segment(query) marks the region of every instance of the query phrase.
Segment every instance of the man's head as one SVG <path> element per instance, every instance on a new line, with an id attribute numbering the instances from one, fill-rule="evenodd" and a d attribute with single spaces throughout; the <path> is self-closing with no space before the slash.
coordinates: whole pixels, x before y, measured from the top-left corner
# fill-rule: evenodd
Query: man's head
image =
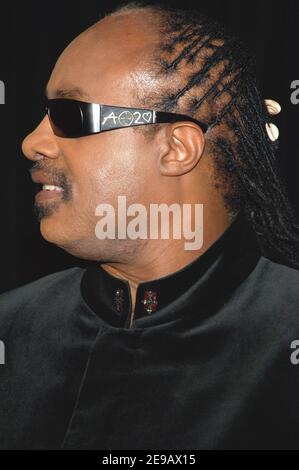
<path id="1" fill-rule="evenodd" d="M 234 217 L 240 209 L 245 211 L 265 244 L 276 244 L 265 232 L 270 228 L 277 235 L 277 222 L 272 209 L 274 200 L 281 213 L 280 224 L 281 230 L 287 230 L 292 215 L 273 161 L 273 149 L 265 130 L 268 117 L 254 78 L 250 59 L 238 41 L 228 36 L 218 24 L 197 13 L 177 11 L 161 7 L 145 7 L 138 4 L 130 4 L 105 17 L 75 39 L 65 50 L 56 64 L 47 86 L 49 98 L 72 98 L 90 102 L 129 107 L 138 107 L 187 114 L 209 124 L 210 128 L 206 134 L 194 123 L 185 121 L 134 128 L 125 128 L 75 139 L 55 137 L 47 116 L 23 142 L 23 150 L 27 157 L 35 161 L 38 154 L 44 157 L 35 164 L 35 174 L 49 179 L 49 183 L 62 186 L 64 192 L 53 192 L 47 199 L 36 201 L 41 220 L 41 230 L 44 237 L 80 257 L 103 261 L 125 260 L 145 247 L 146 241 L 114 240 L 100 241 L 95 238 L 95 208 L 101 203 L 108 203 L 116 207 L 118 195 L 126 195 L 128 204 L 140 203 L 146 206 L 152 203 L 203 203 L 209 222 Z"/>

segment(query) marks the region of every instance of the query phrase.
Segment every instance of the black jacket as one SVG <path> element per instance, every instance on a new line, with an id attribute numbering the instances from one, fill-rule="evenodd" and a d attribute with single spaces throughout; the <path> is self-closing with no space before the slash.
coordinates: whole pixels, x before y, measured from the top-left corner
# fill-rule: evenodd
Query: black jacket
<path id="1" fill-rule="evenodd" d="M 299 338 L 299 271 L 262 257 L 255 236 L 243 218 L 239 217 L 203 255 L 181 270 L 163 278 L 138 285 L 135 319 L 130 327 L 128 319 L 131 309 L 128 283 L 110 275 L 100 267 L 76 268 L 53 274 L 0 296 L 0 338 L 5 344 L 5 364 L 0 366 L 0 449 L 7 449 L 228 449 L 299 449 L 299 366 L 292 343 Z"/>

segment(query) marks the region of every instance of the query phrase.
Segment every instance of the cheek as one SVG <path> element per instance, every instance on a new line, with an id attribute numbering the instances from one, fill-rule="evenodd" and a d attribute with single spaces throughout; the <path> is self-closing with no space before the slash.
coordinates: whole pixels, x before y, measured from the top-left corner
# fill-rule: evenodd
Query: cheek
<path id="1" fill-rule="evenodd" d="M 68 164 L 73 178 L 73 200 L 80 208 L 93 214 L 98 204 L 103 203 L 116 204 L 118 195 L 125 195 L 130 202 L 141 202 L 147 191 L 153 185 L 148 183 L 154 180 L 153 155 L 147 155 L 139 136 L 131 135 L 129 128 L 114 132 L 105 133 L 78 141 L 72 152 L 73 157 Z"/>

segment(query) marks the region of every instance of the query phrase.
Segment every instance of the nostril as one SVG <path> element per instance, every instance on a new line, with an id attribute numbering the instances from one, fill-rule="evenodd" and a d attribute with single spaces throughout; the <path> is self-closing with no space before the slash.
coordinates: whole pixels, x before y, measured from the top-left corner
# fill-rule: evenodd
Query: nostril
<path id="1" fill-rule="evenodd" d="M 40 160 L 44 158 L 45 157 L 41 154 L 37 152 L 33 155 L 34 160 Z"/>

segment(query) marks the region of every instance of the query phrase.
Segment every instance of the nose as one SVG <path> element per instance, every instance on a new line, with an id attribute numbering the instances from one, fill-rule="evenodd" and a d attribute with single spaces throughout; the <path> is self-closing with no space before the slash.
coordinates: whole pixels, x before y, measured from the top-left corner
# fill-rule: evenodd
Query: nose
<path id="1" fill-rule="evenodd" d="M 57 143 L 57 139 L 53 132 L 49 121 L 48 116 L 45 116 L 36 128 L 29 134 L 25 137 L 22 143 L 22 151 L 25 156 L 30 160 L 35 161 L 43 157 L 51 159 L 56 159 L 59 155 L 59 147 Z"/>

